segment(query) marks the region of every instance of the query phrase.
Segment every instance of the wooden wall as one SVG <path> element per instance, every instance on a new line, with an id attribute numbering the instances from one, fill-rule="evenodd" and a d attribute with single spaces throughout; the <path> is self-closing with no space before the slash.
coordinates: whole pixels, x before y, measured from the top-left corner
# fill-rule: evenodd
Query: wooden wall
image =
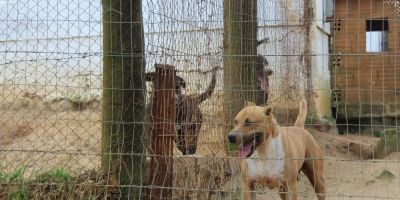
<path id="1" fill-rule="evenodd" d="M 395 7 L 391 5 L 385 4 L 383 0 L 335 0 L 335 13 L 334 18 L 331 24 L 332 28 L 331 53 L 332 78 L 331 86 L 333 90 L 333 104 L 343 104 L 352 105 L 367 104 L 371 105 L 382 104 L 391 104 L 396 102 L 400 102 L 400 91 L 397 96 L 396 91 L 400 90 L 400 70 L 400 57 L 398 56 L 400 49 L 400 16 L 397 16 Z M 389 26 L 388 37 L 388 51 L 382 52 L 366 52 L 366 19 L 387 18 Z"/>

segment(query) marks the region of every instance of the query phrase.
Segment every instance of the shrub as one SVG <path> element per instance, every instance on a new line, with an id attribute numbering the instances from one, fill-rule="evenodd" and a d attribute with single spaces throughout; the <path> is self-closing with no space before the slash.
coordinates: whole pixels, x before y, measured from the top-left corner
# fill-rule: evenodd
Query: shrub
<path id="1" fill-rule="evenodd" d="M 382 131 L 380 135 L 380 139 L 377 146 L 376 157 L 379 158 L 383 158 L 393 152 L 397 152 L 399 151 L 400 139 L 400 129 L 394 128 L 396 129 L 386 129 Z"/>

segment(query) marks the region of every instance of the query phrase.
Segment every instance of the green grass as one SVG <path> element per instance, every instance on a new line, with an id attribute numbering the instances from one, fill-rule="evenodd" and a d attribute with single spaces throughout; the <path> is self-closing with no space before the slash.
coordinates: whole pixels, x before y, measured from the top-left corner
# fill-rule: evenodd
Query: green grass
<path id="1" fill-rule="evenodd" d="M 4 183 L 19 182 L 24 181 L 24 174 L 26 170 L 27 167 L 25 165 L 18 167 L 16 170 L 10 173 L 8 173 L 0 172 L 0 183 Z"/>
<path id="2" fill-rule="evenodd" d="M 74 176 L 72 176 L 69 172 L 62 168 L 57 168 L 50 170 L 38 175 L 32 180 L 31 179 L 24 176 L 25 173 L 27 168 L 25 165 L 23 165 L 15 169 L 15 171 L 9 173 L 1 172 L 0 170 L 0 183 L 6 184 L 5 183 L 26 182 L 34 181 L 37 182 L 70 182 L 75 180 Z"/>
<path id="3" fill-rule="evenodd" d="M 9 195 L 9 199 L 14 200 L 27 200 L 29 199 L 29 195 L 27 187 L 25 185 L 21 185 L 19 186 L 13 190 L 11 192 Z"/>
<path id="4" fill-rule="evenodd" d="M 26 171 L 27 167 L 23 165 L 15 169 L 15 171 L 9 173 L 1 172 L 0 173 L 0 182 L 1 184 L 14 183 L 21 183 L 25 181 L 24 175 Z M 13 200 L 28 200 L 29 195 L 27 187 L 25 185 L 21 184 L 22 185 L 17 185 L 12 189 L 8 195 L 8 199 Z"/>
<path id="5" fill-rule="evenodd" d="M 3 172 L 0 172 L 0 183 L 6 183 L 7 181 L 7 174 Z"/>
<path id="6" fill-rule="evenodd" d="M 372 136 L 375 137 L 379 137 L 377 138 L 381 137 L 382 131 L 374 130 L 372 130 Z M 367 133 L 366 136 L 369 136 Z"/>
<path id="7" fill-rule="evenodd" d="M 74 181 L 75 178 L 68 172 L 62 168 L 57 168 L 43 173 L 39 175 L 35 178 L 35 181 L 40 182 L 69 182 Z"/>
<path id="8" fill-rule="evenodd" d="M 380 175 L 376 177 L 377 179 L 384 180 L 390 180 L 394 179 L 394 174 L 388 170 L 386 169 L 382 171 Z"/>
<path id="9" fill-rule="evenodd" d="M 0 171 L 0 199 L 17 200 L 40 199 L 63 199 L 67 200 L 80 199 L 85 199 L 90 200 L 108 196 L 112 197 L 113 200 L 118 194 L 109 193 L 108 187 L 99 187 L 101 183 L 95 182 L 88 182 L 89 180 L 82 178 L 78 178 L 72 174 L 65 168 L 59 167 L 40 173 L 36 173 L 33 175 L 29 175 L 26 165 L 15 168 L 13 171 Z M 96 179 L 99 174 L 95 173 Z M 100 179 L 104 178 L 99 176 Z"/>
<path id="10" fill-rule="evenodd" d="M 57 187 L 53 190 L 55 197 L 59 197 L 56 195 L 61 194 L 65 195 L 65 192 L 60 190 L 64 190 L 71 191 L 68 190 L 70 186 L 65 185 L 65 183 L 69 183 L 75 180 L 75 179 L 69 172 L 62 168 L 58 168 L 47 171 L 34 177 L 35 178 L 29 177 L 25 177 L 24 175 L 26 171 L 27 167 L 24 165 L 17 168 L 13 171 L 9 173 L 0 172 L 0 184 L 7 185 L 8 195 L 8 199 L 13 200 L 28 200 L 30 192 L 30 183 L 41 183 L 45 184 L 50 183 L 57 183 Z"/>
<path id="11" fill-rule="evenodd" d="M 382 131 L 380 135 L 380 141 L 378 142 L 376 154 L 377 158 L 383 158 L 393 152 L 398 152 L 400 149 L 400 129 L 395 128 L 393 129 L 387 129 Z"/>
<path id="12" fill-rule="evenodd" d="M 24 177 L 24 173 L 25 173 L 27 167 L 24 165 L 18 168 L 12 173 L 10 174 L 9 179 L 8 181 L 11 182 L 23 181 Z"/>

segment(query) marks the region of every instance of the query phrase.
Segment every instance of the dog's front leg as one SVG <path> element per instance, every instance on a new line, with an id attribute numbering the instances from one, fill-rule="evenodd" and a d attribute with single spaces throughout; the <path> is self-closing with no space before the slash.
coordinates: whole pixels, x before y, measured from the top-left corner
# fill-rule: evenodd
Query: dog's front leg
<path id="1" fill-rule="evenodd" d="M 293 179 L 289 181 L 288 186 L 288 192 L 289 192 L 288 196 L 289 196 L 291 200 L 297 200 L 297 178 L 293 178 Z"/>
<path id="2" fill-rule="evenodd" d="M 253 200 L 257 199 L 254 197 L 256 197 L 255 193 L 254 189 L 255 191 L 255 182 L 249 182 L 245 181 L 243 188 L 243 200 Z"/>
<path id="3" fill-rule="evenodd" d="M 248 172 L 247 164 L 245 160 L 242 160 L 240 163 L 240 167 L 242 176 L 243 184 L 242 194 L 243 196 L 243 200 L 255 200 L 255 191 L 254 193 L 255 185 L 255 181 L 251 181 L 249 177 Z"/>
<path id="4" fill-rule="evenodd" d="M 281 200 L 287 200 L 287 198 L 288 186 L 285 184 L 281 184 L 279 188 L 279 193 Z"/>

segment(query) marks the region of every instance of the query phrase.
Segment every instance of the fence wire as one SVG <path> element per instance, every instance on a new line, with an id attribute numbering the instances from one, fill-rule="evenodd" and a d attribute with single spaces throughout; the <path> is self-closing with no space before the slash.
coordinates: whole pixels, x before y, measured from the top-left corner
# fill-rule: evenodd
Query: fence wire
<path id="1" fill-rule="evenodd" d="M 292 125 L 296 119 L 301 98 L 306 98 L 309 105 L 308 115 L 305 126 L 322 149 L 326 192 L 325 199 L 400 199 L 400 159 L 398 126 L 397 49 L 399 1 L 374 0 L 364 1 L 341 0 L 331 1 L 283 0 L 257 0 L 257 41 L 266 40 L 257 47 L 257 51 L 268 63 L 263 67 L 273 72 L 269 79 L 269 105 L 273 107 L 274 116 L 281 125 Z M 141 140 L 146 150 L 143 155 L 143 184 L 121 185 L 120 171 L 127 163 L 118 163 L 107 171 L 102 165 L 103 96 L 104 89 L 116 89 L 103 87 L 103 57 L 117 54 L 103 52 L 103 31 L 103 9 L 101 1 L 80 0 L 58 1 L 0 0 L 0 199 L 125 199 L 121 188 L 140 188 L 140 198 L 149 198 L 148 191 L 156 187 L 148 183 L 150 168 L 155 166 L 150 160 L 158 156 L 149 151 L 151 139 L 147 127 L 154 128 L 150 118 L 128 123 L 145 125 L 145 136 Z M 224 98 L 224 0 L 167 1 L 161 0 L 142 0 L 145 70 L 147 74 L 154 72 L 157 64 L 171 65 L 186 85 L 178 90 L 184 96 L 195 96 L 204 92 L 212 84 L 215 73 L 215 87 L 207 99 L 194 107 L 193 112 L 200 113 L 192 122 L 176 122 L 172 125 L 177 132 L 188 124 L 199 132 L 193 137 L 184 137 L 187 147 L 180 147 L 179 134 L 174 132 L 172 186 L 160 186 L 172 190 L 172 199 L 241 199 L 243 184 L 237 152 L 231 145 L 227 154 L 225 127 L 233 125 L 233 119 L 227 125 L 224 109 L 230 102 Z M 316 199 L 314 191 L 305 174 L 299 174 L 297 195 L 302 199 Z M 257 199 L 279 199 L 278 191 L 256 186 Z M 152 106 L 154 93 L 154 82 L 146 81 L 146 109 Z M 118 151 L 119 156 L 126 155 Z"/>

